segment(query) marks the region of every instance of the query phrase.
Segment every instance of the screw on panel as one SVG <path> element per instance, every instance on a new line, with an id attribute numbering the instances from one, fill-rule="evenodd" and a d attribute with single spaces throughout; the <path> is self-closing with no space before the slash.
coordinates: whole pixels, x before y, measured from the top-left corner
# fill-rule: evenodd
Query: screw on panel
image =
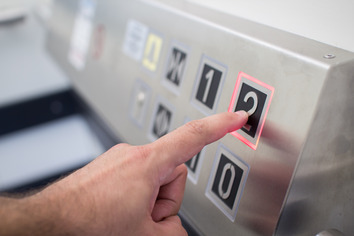
<path id="1" fill-rule="evenodd" d="M 325 59 L 334 59 L 336 56 L 333 54 L 327 54 L 323 56 Z"/>

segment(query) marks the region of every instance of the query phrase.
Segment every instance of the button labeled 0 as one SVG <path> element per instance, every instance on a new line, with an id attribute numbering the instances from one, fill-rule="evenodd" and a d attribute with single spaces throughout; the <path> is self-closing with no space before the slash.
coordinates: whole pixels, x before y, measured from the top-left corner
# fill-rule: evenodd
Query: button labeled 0
<path id="1" fill-rule="evenodd" d="M 214 164 L 213 169 L 211 173 L 208 185 L 206 192 L 207 197 L 231 220 L 234 221 L 236 216 L 237 210 L 246 181 L 248 175 L 249 167 L 246 163 L 230 151 L 224 145 L 219 145 Z"/>

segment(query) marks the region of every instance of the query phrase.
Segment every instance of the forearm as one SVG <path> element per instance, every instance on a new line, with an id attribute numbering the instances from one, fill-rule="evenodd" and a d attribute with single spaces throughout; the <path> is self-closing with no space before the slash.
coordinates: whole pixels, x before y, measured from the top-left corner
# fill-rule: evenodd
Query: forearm
<path id="1" fill-rule="evenodd" d="M 53 222 L 52 216 L 48 215 L 48 211 L 47 207 L 42 207 L 39 201 L 38 197 L 32 197 L 34 196 L 17 199 L 0 197 L 0 206 L 0 235 L 46 235 L 50 234 L 53 230 Z"/>
<path id="2" fill-rule="evenodd" d="M 60 185 L 55 184 L 45 190 L 33 195 L 21 198 L 16 198 L 0 197 L 0 235 L 4 236 L 17 235 L 25 236 L 30 235 L 75 235 L 74 225 L 69 218 L 64 217 L 70 213 L 65 204 L 68 200 L 68 195 L 65 191 L 60 191 Z"/>

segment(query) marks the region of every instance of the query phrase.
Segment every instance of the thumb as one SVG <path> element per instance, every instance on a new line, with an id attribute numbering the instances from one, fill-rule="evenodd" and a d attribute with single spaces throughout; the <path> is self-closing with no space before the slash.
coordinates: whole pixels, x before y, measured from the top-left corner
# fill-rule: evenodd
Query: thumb
<path id="1" fill-rule="evenodd" d="M 174 216 L 172 216 L 168 217 L 163 220 L 156 223 L 156 231 L 155 229 L 156 234 L 154 235 L 159 235 L 163 236 L 167 235 L 178 236 L 188 236 L 187 232 L 186 231 L 183 227 L 180 218 L 176 215 Z"/>

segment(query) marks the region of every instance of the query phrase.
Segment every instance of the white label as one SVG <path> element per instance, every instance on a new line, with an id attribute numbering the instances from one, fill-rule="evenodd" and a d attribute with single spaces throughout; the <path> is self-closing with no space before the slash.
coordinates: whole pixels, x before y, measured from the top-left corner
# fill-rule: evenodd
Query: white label
<path id="1" fill-rule="evenodd" d="M 137 61 L 141 61 L 142 57 L 144 51 L 146 39 L 149 31 L 148 27 L 141 23 L 137 21 L 133 20 L 129 20 L 127 26 L 127 28 L 123 45 L 123 52 L 128 56 Z"/>
<path id="2" fill-rule="evenodd" d="M 79 9 L 75 21 L 72 34 L 71 41 L 68 58 L 70 63 L 78 70 L 82 70 L 85 66 L 86 62 L 86 58 L 90 43 L 93 27 L 93 23 L 92 23 L 95 12 L 96 4 L 95 0 L 80 0 L 79 5 Z"/>

